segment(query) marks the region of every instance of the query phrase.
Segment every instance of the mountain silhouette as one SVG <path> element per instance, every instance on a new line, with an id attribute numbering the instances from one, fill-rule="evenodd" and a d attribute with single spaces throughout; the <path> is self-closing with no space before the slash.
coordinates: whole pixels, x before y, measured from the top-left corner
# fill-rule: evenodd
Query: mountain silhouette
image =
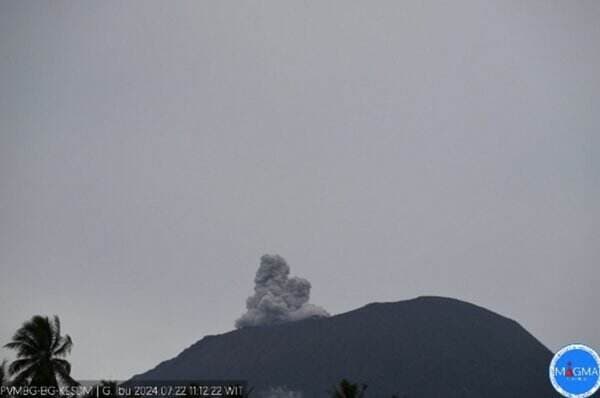
<path id="1" fill-rule="evenodd" d="M 438 297 L 420 297 L 412 300 L 389 303 L 374 303 L 352 311 L 327 318 L 316 318 L 270 326 L 245 328 L 214 336 L 207 336 L 186 349 L 174 358 L 161 363 L 153 369 L 134 377 L 132 381 L 154 380 L 227 379 L 243 379 L 258 392 L 274 385 L 304 392 L 304 398 L 325 397 L 330 389 L 343 378 L 368 385 L 366 397 L 390 397 L 395 393 L 398 397 L 449 398 L 466 398 L 547 397 L 556 395 L 548 379 L 548 368 L 552 353 L 516 322 L 475 305 L 453 299 Z"/>

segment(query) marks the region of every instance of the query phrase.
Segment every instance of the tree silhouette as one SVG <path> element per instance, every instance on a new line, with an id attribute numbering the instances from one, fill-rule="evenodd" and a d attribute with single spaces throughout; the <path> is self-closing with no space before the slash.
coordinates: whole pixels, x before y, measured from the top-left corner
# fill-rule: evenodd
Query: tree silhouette
<path id="1" fill-rule="evenodd" d="M 334 387 L 334 389 L 331 393 L 331 398 L 360 398 L 364 397 L 365 390 L 367 389 L 367 384 L 354 384 L 343 378 L 338 385 Z"/>
<path id="2" fill-rule="evenodd" d="M 70 377 L 71 365 L 64 358 L 69 354 L 73 344 L 71 339 L 68 335 L 62 336 L 59 317 L 55 316 L 51 319 L 47 317 L 36 315 L 22 325 L 15 333 L 11 341 L 5 347 L 16 351 L 17 359 L 11 363 L 8 370 L 12 378 L 12 383 L 16 385 L 49 386 L 56 386 L 60 384 L 73 385 L 78 384 Z"/>

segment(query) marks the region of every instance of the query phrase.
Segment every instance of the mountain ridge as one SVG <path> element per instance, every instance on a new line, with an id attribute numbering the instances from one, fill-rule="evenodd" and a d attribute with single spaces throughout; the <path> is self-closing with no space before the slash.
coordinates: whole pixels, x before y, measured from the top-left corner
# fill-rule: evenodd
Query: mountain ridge
<path id="1" fill-rule="evenodd" d="M 357 309 L 325 318 L 314 318 L 268 326 L 250 327 L 204 337 L 174 357 L 141 374 L 134 376 L 131 380 L 224 379 L 247 379 L 250 384 L 260 390 L 273 386 L 284 386 L 304 392 L 307 397 L 324 396 L 324 392 L 343 377 L 369 385 L 368 396 L 389 396 L 393 393 L 407 396 L 474 397 L 484 395 L 488 397 L 504 397 L 512 395 L 547 396 L 553 391 L 547 379 L 547 369 L 552 353 L 517 322 L 479 306 L 457 299 L 435 296 L 421 296 L 407 301 L 370 303 Z"/>

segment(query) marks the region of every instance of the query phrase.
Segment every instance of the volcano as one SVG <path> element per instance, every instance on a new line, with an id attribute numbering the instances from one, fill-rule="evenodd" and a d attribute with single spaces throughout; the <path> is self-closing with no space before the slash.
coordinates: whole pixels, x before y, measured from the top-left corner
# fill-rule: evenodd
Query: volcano
<path id="1" fill-rule="evenodd" d="M 277 325 L 245 328 L 214 336 L 207 336 L 186 349 L 174 358 L 161 363 L 153 369 L 134 377 L 131 381 L 158 380 L 214 380 L 225 379 L 246 380 L 256 393 L 278 385 L 302 392 L 304 397 L 326 397 L 333 386 L 343 378 L 368 385 L 365 397 L 387 397 L 460 398 L 550 397 L 556 395 L 548 379 L 548 368 L 552 355 L 548 349 L 516 322 L 478 306 L 458 300 L 439 297 L 420 297 L 412 300 L 389 303 L 374 303 L 349 312 L 325 318 L 315 318 Z"/>

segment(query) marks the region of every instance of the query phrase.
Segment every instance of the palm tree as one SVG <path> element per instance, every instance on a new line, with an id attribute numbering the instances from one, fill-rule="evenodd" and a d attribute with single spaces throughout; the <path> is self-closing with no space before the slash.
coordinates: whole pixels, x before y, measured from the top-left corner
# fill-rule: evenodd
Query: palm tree
<path id="1" fill-rule="evenodd" d="M 71 364 L 63 358 L 69 354 L 73 344 L 69 335 L 61 336 L 60 319 L 55 315 L 51 320 L 47 317 L 36 315 L 26 322 L 17 330 L 12 339 L 5 347 L 16 351 L 17 359 L 10 364 L 9 372 L 15 385 L 56 386 L 60 383 L 70 385 L 78 384 L 70 377 Z"/>
<path id="2" fill-rule="evenodd" d="M 367 388 L 367 384 L 354 384 L 343 378 L 339 384 L 333 388 L 335 389 L 331 393 L 331 398 L 362 398 Z"/>

